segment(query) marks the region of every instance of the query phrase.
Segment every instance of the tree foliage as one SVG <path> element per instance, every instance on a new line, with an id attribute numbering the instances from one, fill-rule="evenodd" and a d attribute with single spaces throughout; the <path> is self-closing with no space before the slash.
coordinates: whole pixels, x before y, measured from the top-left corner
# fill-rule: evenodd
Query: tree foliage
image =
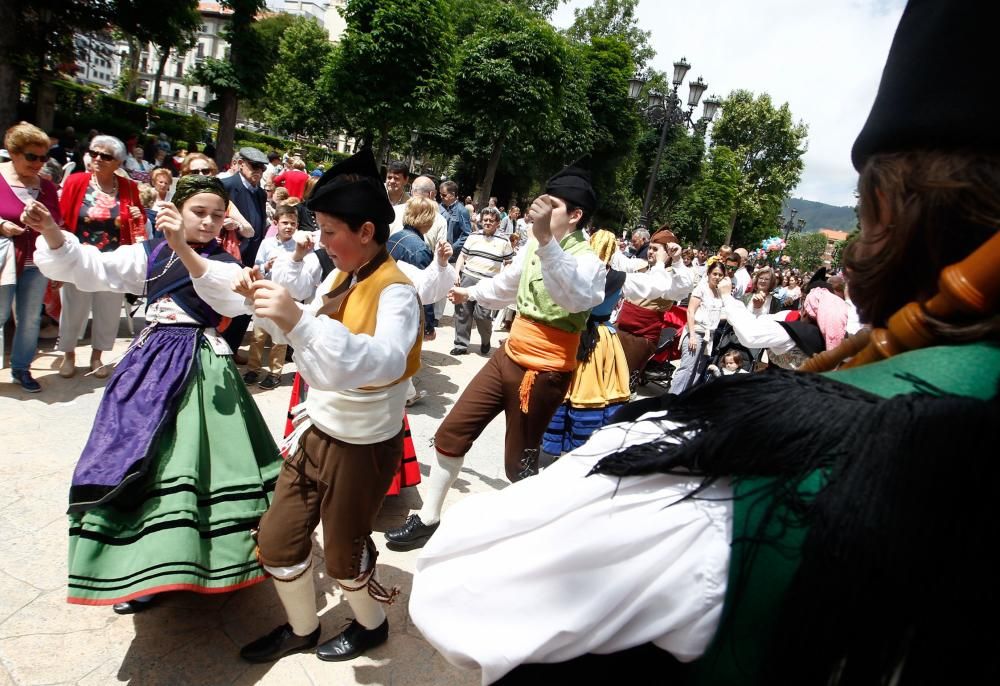
<path id="1" fill-rule="evenodd" d="M 822 264 L 827 245 L 827 238 L 823 233 L 796 233 L 789 236 L 783 254 L 789 256 L 792 266 L 804 271 L 813 271 L 819 268 Z"/>
<path id="2" fill-rule="evenodd" d="M 726 146 L 736 154 L 740 164 L 741 175 L 734 213 L 731 220 L 732 234 L 729 240 L 738 245 L 753 245 L 774 231 L 774 218 L 780 213 L 782 202 L 799 182 L 803 166 L 802 158 L 806 149 L 807 126 L 802 122 L 794 123 L 788 103 L 776 108 L 767 93 L 755 97 L 750 91 L 736 89 L 722 104 L 722 115 L 714 126 L 712 134 L 713 144 Z"/>
<path id="3" fill-rule="evenodd" d="M 325 29 L 312 19 L 299 17 L 295 19 L 280 38 L 277 61 L 267 77 L 264 99 L 267 118 L 276 128 L 296 134 L 311 133 L 322 133 L 328 128 L 327 99 L 315 86 L 316 64 L 324 64 L 332 57 L 333 49 Z"/>
<path id="4" fill-rule="evenodd" d="M 268 60 L 269 48 L 262 44 L 260 35 L 253 28 L 258 13 L 265 8 L 264 0 L 221 0 L 222 4 L 234 11 L 223 35 L 230 44 L 230 54 L 227 61 L 209 57 L 197 65 L 188 78 L 189 82 L 202 84 L 217 95 L 218 101 L 215 106 L 219 113 L 219 121 L 216 152 L 216 161 L 221 165 L 228 164 L 232 156 L 238 104 L 240 98 L 253 98 L 263 91 L 269 66 Z"/>
<path id="5" fill-rule="evenodd" d="M 444 0 L 349 0 L 341 11 L 346 23 L 344 34 L 321 78 L 321 89 L 332 97 L 331 105 L 344 128 L 349 131 L 363 133 L 370 142 L 377 132 L 382 155 L 388 147 L 390 130 L 401 123 L 410 126 L 431 120 L 441 113 L 443 104 L 441 95 L 448 90 L 449 70 L 454 41 L 448 15 L 450 4 Z"/>
<path id="6" fill-rule="evenodd" d="M 593 5 L 583 8 L 574 9 L 574 22 L 567 31 L 568 37 L 581 42 L 589 42 L 597 38 L 605 38 L 614 37 L 622 39 L 631 49 L 634 63 L 639 68 L 644 67 L 656 53 L 650 44 L 651 32 L 640 29 L 635 13 L 639 0 L 594 0 Z"/>
<path id="7" fill-rule="evenodd" d="M 467 38 L 460 47 L 457 60 L 457 71 L 461 76 L 461 85 L 455 92 L 455 113 L 488 141 L 489 159 L 480 192 L 482 205 L 490 194 L 493 180 L 504 146 L 509 138 L 565 116 L 564 107 L 575 107 L 581 103 L 575 98 L 563 98 L 563 78 L 567 48 L 556 32 L 544 19 L 529 14 L 515 5 L 504 3 L 487 10 L 474 34 Z"/>
<path id="8" fill-rule="evenodd" d="M 741 170 L 736 154 L 726 146 L 718 145 L 711 148 L 701 163 L 701 173 L 670 213 L 671 226 L 675 233 L 683 242 L 700 246 L 720 246 L 726 239 L 740 181 Z"/>

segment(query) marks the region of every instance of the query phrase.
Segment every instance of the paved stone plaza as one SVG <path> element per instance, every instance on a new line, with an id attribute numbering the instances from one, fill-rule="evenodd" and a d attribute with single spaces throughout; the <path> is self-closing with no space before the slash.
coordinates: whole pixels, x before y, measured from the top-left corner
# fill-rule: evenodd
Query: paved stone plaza
<path id="1" fill-rule="evenodd" d="M 272 665 L 249 665 L 238 658 L 238 648 L 285 620 L 270 581 L 233 594 L 215 596 L 173 592 L 151 610 L 135 616 L 117 616 L 109 608 L 66 604 L 66 498 L 72 470 L 89 431 L 106 381 L 82 375 L 63 380 L 55 372 L 60 355 L 50 352 L 55 341 L 46 341 L 32 368 L 44 391 L 31 396 L 9 382 L 9 369 L 0 370 L 0 483 L 6 495 L 0 503 L 0 686 L 132 684 L 138 686 L 353 684 L 434 685 L 479 683 L 479 674 L 453 668 L 426 643 L 408 618 L 407 605 L 417 551 L 402 553 L 387 550 L 380 532 L 401 524 L 409 510 L 421 506 L 417 489 L 405 489 L 401 495 L 387 499 L 376 526 L 380 577 L 385 586 L 399 585 L 403 591 L 389 611 L 390 641 L 368 655 L 347 663 L 323 663 L 312 654 L 291 655 Z M 486 359 L 477 353 L 452 358 L 453 328 L 445 325 L 434 342 L 425 343 L 422 368 L 415 383 L 429 395 L 408 414 L 419 460 L 426 466 L 432 453 L 428 442 L 449 408 Z M 498 417 L 475 445 L 447 502 L 478 492 L 507 486 L 502 467 L 503 421 Z M 324 640 L 340 632 L 351 614 L 319 563 L 318 583 Z M 276 437 L 282 433 L 291 386 L 291 373 L 285 373 L 283 386 L 271 391 L 252 391 Z M 114 355 L 127 349 L 128 333 L 123 325 Z M 78 350 L 78 365 L 89 358 L 89 347 Z M 317 533 L 315 555 L 322 556 Z"/>

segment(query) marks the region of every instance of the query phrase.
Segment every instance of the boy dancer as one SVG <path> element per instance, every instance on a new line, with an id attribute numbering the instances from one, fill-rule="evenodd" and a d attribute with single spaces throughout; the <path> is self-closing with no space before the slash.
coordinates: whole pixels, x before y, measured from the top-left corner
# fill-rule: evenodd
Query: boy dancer
<path id="1" fill-rule="evenodd" d="M 493 278 L 482 280 L 469 288 L 454 288 L 448 298 L 456 304 L 472 300 L 489 309 L 499 309 L 516 301 L 519 312 L 508 339 L 467 387 L 435 435 L 436 465 L 432 467 L 421 511 L 408 517 L 402 527 L 388 531 L 385 536 L 394 551 L 422 547 L 437 528 L 445 495 L 456 479 L 466 453 L 491 420 L 503 410 L 506 416 L 505 468 L 508 480 L 515 481 L 537 473 L 538 450 L 545 428 L 564 399 L 577 362 L 577 348 L 591 308 L 604 301 L 606 268 L 590 249 L 583 231 L 597 204 L 587 172 L 571 165 L 547 181 L 546 194 L 536 198 L 528 214 L 534 217 L 533 239 L 508 267 Z"/>
<path id="2" fill-rule="evenodd" d="M 289 439 L 289 448 L 270 509 L 262 518 L 258 538 L 259 560 L 272 577 L 289 622 L 241 649 L 241 657 L 252 662 L 267 662 L 316 645 L 320 635 L 311 558 L 313 530 L 323 522 L 326 572 L 339 583 L 355 618 L 344 631 L 317 649 L 318 658 L 329 661 L 349 660 L 387 640 L 388 624 L 381 603 L 390 603 L 397 591 L 387 592 L 374 579 L 377 552 L 370 536 L 376 515 L 398 467 L 403 448 L 403 411 L 408 380 L 419 368 L 421 341 L 421 310 L 416 291 L 384 248 L 394 215 L 370 149 L 366 149 L 328 170 L 317 185 L 308 203 L 320 228 L 320 242 L 338 267 L 326 281 L 331 287 L 314 310 L 296 304 L 286 288 L 268 280 L 253 280 L 253 272 L 246 269 L 234 288 L 252 298 L 254 315 L 280 340 L 287 340 L 294 348 L 294 360 L 311 389 L 306 400 L 306 414 Z"/>

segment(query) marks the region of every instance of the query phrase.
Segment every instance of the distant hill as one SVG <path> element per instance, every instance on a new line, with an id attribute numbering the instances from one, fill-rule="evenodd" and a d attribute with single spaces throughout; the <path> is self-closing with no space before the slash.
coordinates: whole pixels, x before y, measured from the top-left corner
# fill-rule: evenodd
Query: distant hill
<path id="1" fill-rule="evenodd" d="M 853 206 L 835 206 L 798 198 L 792 198 L 785 201 L 783 208 L 783 215 L 788 217 L 789 207 L 798 210 L 797 219 L 801 218 L 806 220 L 805 232 L 815 232 L 822 228 L 831 228 L 851 232 L 857 227 L 857 217 Z"/>

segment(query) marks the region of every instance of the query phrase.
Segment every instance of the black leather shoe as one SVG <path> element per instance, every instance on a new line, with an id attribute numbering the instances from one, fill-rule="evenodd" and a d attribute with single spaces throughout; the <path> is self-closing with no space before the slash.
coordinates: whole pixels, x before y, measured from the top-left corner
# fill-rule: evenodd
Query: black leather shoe
<path id="1" fill-rule="evenodd" d="M 150 608 L 154 603 L 156 596 L 144 601 L 140 601 L 135 599 L 114 604 L 112 608 L 115 613 L 121 615 L 128 615 L 142 612 Z"/>
<path id="2" fill-rule="evenodd" d="M 379 627 L 370 630 L 366 629 L 355 620 L 339 635 L 319 646 L 316 652 L 318 659 L 325 661 L 346 661 L 359 656 L 369 649 L 376 647 L 386 642 L 388 637 L 388 620 L 386 619 Z"/>
<path id="3" fill-rule="evenodd" d="M 450 355 L 455 356 L 468 354 L 468 349 L 459 347 L 455 347 L 450 351 Z"/>
<path id="4" fill-rule="evenodd" d="M 263 637 L 243 647 L 240 651 L 240 655 L 244 660 L 255 663 L 265 663 L 274 661 L 292 652 L 311 649 L 317 645 L 322 627 L 317 627 L 309 636 L 297 636 L 292 630 L 289 624 L 284 624 Z"/>
<path id="5" fill-rule="evenodd" d="M 490 353 L 491 347 L 489 343 L 482 343 L 481 346 L 480 351 L 481 349 L 481 354 L 486 355 Z"/>
<path id="6" fill-rule="evenodd" d="M 384 535 L 389 549 L 396 551 L 405 551 L 423 547 L 439 526 L 440 522 L 430 525 L 425 525 L 417 514 L 409 515 L 403 525 L 397 528 L 386 531 Z"/>

